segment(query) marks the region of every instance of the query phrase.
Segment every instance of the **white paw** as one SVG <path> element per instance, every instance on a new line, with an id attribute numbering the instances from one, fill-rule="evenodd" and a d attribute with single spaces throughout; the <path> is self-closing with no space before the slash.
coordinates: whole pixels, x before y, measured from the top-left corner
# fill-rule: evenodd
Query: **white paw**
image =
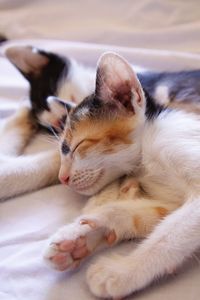
<path id="1" fill-rule="evenodd" d="M 122 266 L 112 259 L 104 258 L 103 259 L 99 259 L 96 263 L 89 267 L 88 271 L 87 272 L 87 282 L 92 293 L 97 296 L 99 297 L 106 298 L 117 298 L 125 295 L 121 295 L 121 287 L 124 283 L 124 274 L 125 270 L 122 270 Z"/>
<path id="2" fill-rule="evenodd" d="M 47 262 L 56 269 L 61 271 L 74 269 L 79 266 L 80 262 L 93 252 L 98 245 L 104 242 L 111 244 L 115 241 L 115 236 L 113 231 L 108 231 L 107 228 L 99 224 L 97 220 L 93 219 L 83 219 L 79 220 L 60 229 L 51 239 L 50 243 L 45 252 L 44 257 Z"/>
<path id="3" fill-rule="evenodd" d="M 139 265 L 135 263 L 135 268 L 133 265 L 126 257 L 116 256 L 111 258 L 103 258 L 99 259 L 96 263 L 90 266 L 87 272 L 87 282 L 91 291 L 94 295 L 98 297 L 105 298 L 120 299 L 141 288 L 140 284 L 142 284 L 143 280 L 142 276 L 144 275 L 141 268 L 136 267 Z"/>

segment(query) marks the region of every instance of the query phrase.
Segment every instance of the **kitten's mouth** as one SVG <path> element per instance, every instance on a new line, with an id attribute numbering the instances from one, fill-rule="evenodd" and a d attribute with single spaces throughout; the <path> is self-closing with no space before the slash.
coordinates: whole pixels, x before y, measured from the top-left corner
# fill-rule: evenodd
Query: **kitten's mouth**
<path id="1" fill-rule="evenodd" d="M 94 188 L 94 187 L 99 181 L 102 177 L 104 173 L 104 171 L 102 168 L 99 173 L 88 182 L 88 180 L 81 179 L 81 181 L 70 182 L 69 186 L 74 190 L 79 193 L 84 193 Z"/>

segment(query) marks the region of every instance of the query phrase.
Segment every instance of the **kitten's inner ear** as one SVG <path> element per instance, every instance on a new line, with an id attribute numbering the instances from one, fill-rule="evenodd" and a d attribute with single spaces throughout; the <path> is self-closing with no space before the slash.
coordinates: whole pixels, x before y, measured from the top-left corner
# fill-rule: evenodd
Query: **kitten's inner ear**
<path id="1" fill-rule="evenodd" d="M 74 106 L 75 108 L 75 104 L 69 101 L 63 100 L 60 99 L 54 96 L 49 96 L 47 99 L 47 108 L 49 109 L 46 109 L 40 112 L 37 116 L 38 119 L 40 124 L 48 128 L 51 127 L 58 132 L 62 132 L 66 124 L 66 120 L 68 119 L 70 111 Z"/>
<path id="2" fill-rule="evenodd" d="M 144 94 L 140 83 L 137 77 L 132 68 L 125 59 L 114 53 L 105 53 L 100 59 L 98 64 L 96 82 L 96 95 L 105 102 L 113 101 L 117 104 L 121 104 L 128 110 L 134 113 L 135 111 L 135 105 L 142 107 L 144 103 Z"/>
<path id="3" fill-rule="evenodd" d="M 8 59 L 14 64 L 25 77 L 32 77 L 30 76 L 36 77 L 40 74 L 41 70 L 49 63 L 49 58 L 45 54 L 45 52 L 41 51 L 36 48 L 29 46 L 14 46 L 7 49 L 6 48 L 5 54 Z"/>

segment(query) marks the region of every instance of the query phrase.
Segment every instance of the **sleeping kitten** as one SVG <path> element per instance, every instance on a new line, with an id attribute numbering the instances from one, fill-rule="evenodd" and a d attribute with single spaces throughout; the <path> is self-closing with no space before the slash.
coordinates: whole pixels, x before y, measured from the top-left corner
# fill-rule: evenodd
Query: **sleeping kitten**
<path id="1" fill-rule="evenodd" d="M 149 95 L 145 96 L 142 88 L 137 78 L 129 64 L 119 56 L 110 53 L 103 56 L 100 60 L 97 75 L 95 93 L 85 99 L 81 104 L 67 112 L 65 128 L 61 138 L 61 158 L 60 179 L 79 192 L 89 195 L 96 193 L 112 181 L 126 174 L 132 173 L 133 177 L 121 182 L 119 179 L 91 199 L 83 215 L 72 223 L 64 227 L 52 238 L 51 243 L 47 250 L 46 257 L 55 267 L 61 270 L 75 267 L 87 256 L 99 246 L 112 245 L 123 239 L 150 236 L 134 252 L 125 257 L 102 259 L 90 268 L 87 276 L 89 285 L 93 293 L 98 296 L 115 298 L 124 296 L 147 285 L 156 277 L 171 271 L 182 263 L 200 244 L 198 237 L 200 201 L 198 201 L 199 193 L 200 179 L 198 174 L 200 122 L 199 117 L 179 110 L 164 109 L 153 101 Z M 181 207 L 165 219 L 153 230 L 154 226 L 165 216 L 179 207 Z M 193 214 L 193 220 L 188 220 L 187 215 Z M 135 186 L 135 177 L 139 183 L 139 187 Z"/>
<path id="2" fill-rule="evenodd" d="M 123 183 L 115 182 L 91 199 L 83 214 L 72 223 L 61 228 L 52 238 L 46 252 L 45 257 L 57 269 L 64 270 L 73 268 L 100 246 L 114 245 L 121 240 L 149 236 L 136 250 L 124 257 L 101 258 L 88 269 L 87 278 L 90 289 L 96 296 L 108 298 L 116 298 L 123 297 L 146 286 L 156 278 L 172 272 L 179 266 L 196 250 L 200 247 L 199 231 L 200 227 L 200 177 L 199 173 L 200 165 L 200 117 L 196 114 L 186 112 L 176 109 L 163 108 L 155 105 L 149 112 L 148 105 L 149 98 L 146 98 L 140 82 L 130 66 L 125 60 L 113 53 L 109 53 L 102 56 L 98 66 L 95 93 L 88 97 L 69 113 L 61 140 L 62 148 L 60 176 L 66 184 L 79 192 L 89 195 L 95 194 L 112 181 L 125 174 L 132 174 L 139 182 L 139 188 L 137 194 L 131 195 L 124 199 L 122 195 Z"/>

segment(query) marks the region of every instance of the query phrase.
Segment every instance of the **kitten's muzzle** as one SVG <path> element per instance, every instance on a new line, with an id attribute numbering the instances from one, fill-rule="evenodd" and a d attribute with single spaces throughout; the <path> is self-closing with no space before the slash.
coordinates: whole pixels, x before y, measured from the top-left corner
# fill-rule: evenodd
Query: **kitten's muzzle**
<path id="1" fill-rule="evenodd" d="M 103 175 L 103 170 L 101 169 L 94 170 L 92 169 L 88 169 L 81 171 L 77 171 L 71 176 L 68 182 L 68 185 L 73 189 L 81 193 L 90 189 L 100 180 Z"/>

